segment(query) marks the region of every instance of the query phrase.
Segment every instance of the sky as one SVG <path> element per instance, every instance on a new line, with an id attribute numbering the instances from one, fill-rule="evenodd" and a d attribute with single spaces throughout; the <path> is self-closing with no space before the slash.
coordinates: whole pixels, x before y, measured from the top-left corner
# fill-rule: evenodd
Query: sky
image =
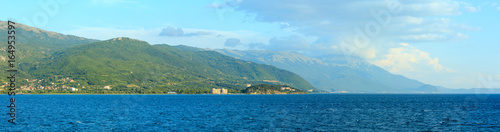
<path id="1" fill-rule="evenodd" d="M 339 0 L 200 0 L 189 1 L 169 0 L 45 0 L 34 1 L 28 0 L 17 0 L 15 1 L 4 1 L 1 9 L 0 20 L 12 20 L 49 31 L 95 39 L 104 40 L 120 37 L 128 37 L 146 41 L 152 44 L 187 45 L 201 48 L 222 49 L 292 51 L 312 57 L 339 55 L 361 58 L 390 72 L 433 85 L 451 88 L 500 88 L 500 63 L 497 59 L 500 55 L 500 44 L 498 40 L 500 27 L 500 0 L 483 1 L 479 0 L 456 1 L 452 0 L 355 0 L 351 1 Z"/>

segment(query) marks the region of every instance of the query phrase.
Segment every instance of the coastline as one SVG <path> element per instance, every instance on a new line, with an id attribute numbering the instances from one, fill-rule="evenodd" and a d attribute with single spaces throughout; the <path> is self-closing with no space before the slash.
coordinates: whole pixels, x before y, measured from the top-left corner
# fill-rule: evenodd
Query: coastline
<path id="1" fill-rule="evenodd" d="M 18 93 L 15 95 L 304 95 L 304 93 L 298 94 L 248 94 L 244 93 L 226 94 L 111 94 L 87 93 L 40 93 L 32 94 Z M 311 94 L 316 94 L 314 93 L 308 93 Z M 8 95 L 6 94 L 1 94 L 4 95 Z"/>
<path id="2" fill-rule="evenodd" d="M 40 93 L 32 94 L 20 93 L 16 93 L 16 95 L 315 95 L 319 94 L 336 95 L 496 95 L 500 94 L 500 93 L 311 93 L 303 94 L 305 93 L 289 94 L 248 94 L 244 93 L 232 94 L 108 94 L 85 93 Z M 9 96 L 6 94 L 2 94 L 0 95 L 5 95 Z"/>

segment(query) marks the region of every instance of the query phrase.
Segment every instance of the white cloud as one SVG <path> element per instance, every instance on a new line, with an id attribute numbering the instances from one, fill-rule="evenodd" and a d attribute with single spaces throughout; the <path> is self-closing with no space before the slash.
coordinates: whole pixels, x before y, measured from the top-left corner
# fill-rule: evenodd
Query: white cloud
<path id="1" fill-rule="evenodd" d="M 404 40 L 422 41 L 444 41 L 455 40 L 468 39 L 469 37 L 470 36 L 461 33 L 449 34 L 436 34 L 431 33 L 427 34 L 409 35 L 401 36 L 400 38 Z"/>
<path id="2" fill-rule="evenodd" d="M 270 39 L 269 40 L 267 44 L 263 43 L 254 43 L 246 44 L 252 49 L 262 49 L 266 50 L 285 51 L 295 51 L 300 52 L 304 50 L 310 50 L 311 48 L 311 43 L 299 36 L 293 35 L 292 36 L 282 37 L 274 37 Z"/>
<path id="3" fill-rule="evenodd" d="M 498 5 L 498 3 L 497 2 L 493 2 L 489 5 L 494 6 Z"/>
<path id="4" fill-rule="evenodd" d="M 453 24 L 452 27 L 456 29 L 459 29 L 472 31 L 476 31 L 483 30 L 479 27 L 474 27 L 466 25 L 460 24 Z"/>
<path id="5" fill-rule="evenodd" d="M 348 38 L 343 41 L 340 42 L 340 44 L 333 46 L 331 46 L 333 50 L 332 51 L 337 53 L 341 53 L 345 54 L 349 56 L 353 55 L 359 57 L 366 59 L 372 59 L 377 57 L 377 50 L 375 46 L 373 45 L 362 44 L 350 41 L 352 38 Z"/>
<path id="6" fill-rule="evenodd" d="M 481 6 L 476 6 L 475 8 L 472 4 L 464 2 L 460 2 L 462 5 L 462 7 L 465 11 L 470 12 L 479 12 L 481 10 Z"/>
<path id="7" fill-rule="evenodd" d="M 401 36 L 402 39 L 407 40 L 416 40 L 431 41 L 442 40 L 446 39 L 446 37 L 441 35 L 435 34 L 422 34 L 418 35 L 411 35 Z"/>
<path id="8" fill-rule="evenodd" d="M 188 37 L 204 35 L 210 35 L 213 33 L 205 31 L 200 31 L 188 33 L 186 33 L 181 29 L 183 28 L 178 28 L 169 26 L 169 27 L 162 29 L 162 32 L 158 34 L 160 35 L 158 36 L 181 36 Z"/>
<path id="9" fill-rule="evenodd" d="M 281 1 L 255 0 L 237 0 L 219 3 L 215 3 L 209 6 L 216 9 L 229 8 L 255 16 L 255 20 L 260 22 L 277 23 L 283 30 L 292 29 L 293 32 L 299 33 L 303 36 L 313 36 L 318 38 L 316 42 L 311 41 L 309 48 L 304 48 L 300 50 L 303 52 L 333 54 L 346 54 L 350 56 L 356 56 L 364 58 L 376 58 L 378 51 L 385 51 L 388 43 L 392 41 L 403 41 L 417 43 L 424 41 L 429 42 L 451 41 L 469 38 L 462 30 L 473 30 L 478 29 L 462 24 L 456 24 L 453 20 L 447 17 L 460 15 L 464 12 L 469 12 L 480 11 L 480 7 L 463 2 L 458 2 L 450 0 L 440 0 L 442 1 L 428 0 L 411 1 L 395 0 L 376 1 L 370 0 L 347 1 L 339 0 L 317 1 L 289 0 L 285 2 Z M 354 39 L 358 36 L 358 28 L 362 33 L 367 34 L 368 42 L 360 48 L 358 44 Z M 281 48 L 270 50 L 283 50 Z"/>
<path id="10" fill-rule="evenodd" d="M 424 18 L 422 17 L 416 17 L 409 16 L 405 17 L 401 17 L 403 20 L 400 21 L 404 21 L 404 22 L 409 24 L 413 24 L 417 25 L 422 24 L 422 23 L 424 20 Z"/>
<path id="11" fill-rule="evenodd" d="M 416 73 L 424 71 L 445 72 L 452 72 L 452 70 L 441 65 L 438 58 L 431 58 L 429 53 L 420 50 L 415 47 L 410 45 L 406 43 L 402 43 L 400 47 L 388 49 L 387 54 L 384 55 L 382 59 L 376 60 L 372 63 L 387 70 L 393 73 L 400 74 Z"/>
<path id="12" fill-rule="evenodd" d="M 243 1 L 241 0 L 232 0 L 230 1 L 226 1 L 219 3 L 213 2 L 215 3 L 213 3 L 208 6 L 214 8 L 219 9 L 227 7 L 234 7 L 238 5 Z"/>
<path id="13" fill-rule="evenodd" d="M 457 33 L 454 37 L 454 39 L 468 39 L 469 37 L 469 36 L 461 33 Z"/>
<path id="14" fill-rule="evenodd" d="M 224 46 L 229 47 L 236 47 L 234 46 L 242 45 L 241 41 L 239 39 L 233 38 L 229 38 L 225 41 Z"/>
<path id="15" fill-rule="evenodd" d="M 171 27 L 168 27 L 161 30 L 163 31 L 158 35 L 163 36 L 180 36 L 184 35 L 184 31 L 180 28 Z"/>
<path id="16" fill-rule="evenodd" d="M 478 6 L 478 7 L 469 6 L 465 6 L 464 9 L 465 11 L 472 12 L 478 12 L 482 9 Z"/>
<path id="17" fill-rule="evenodd" d="M 418 2 L 414 1 L 404 1 L 404 3 L 402 3 L 404 7 L 403 8 L 407 11 L 404 13 L 420 16 L 440 16 L 457 15 L 462 14 L 460 11 L 460 4 L 457 2 L 449 0 L 434 1 L 432 0 L 423 0 Z"/>
<path id="18" fill-rule="evenodd" d="M 257 13 L 257 18 L 262 21 L 266 21 L 273 22 L 285 20 L 309 20 L 313 21 L 325 19 L 331 19 L 337 22 L 336 18 L 341 18 L 351 20 L 355 19 L 371 17 L 370 12 L 373 11 L 385 10 L 389 9 L 388 4 L 398 4 L 402 6 L 401 16 L 418 16 L 420 17 L 425 16 L 448 15 L 456 15 L 461 14 L 460 9 L 460 4 L 449 0 L 437 1 L 430 0 L 414 1 L 402 1 L 402 2 L 393 0 L 379 1 L 366 0 L 352 1 L 342 1 L 338 0 L 322 1 L 289 0 L 284 3 L 281 1 L 255 0 L 248 1 L 241 1 L 236 9 L 250 13 Z"/>

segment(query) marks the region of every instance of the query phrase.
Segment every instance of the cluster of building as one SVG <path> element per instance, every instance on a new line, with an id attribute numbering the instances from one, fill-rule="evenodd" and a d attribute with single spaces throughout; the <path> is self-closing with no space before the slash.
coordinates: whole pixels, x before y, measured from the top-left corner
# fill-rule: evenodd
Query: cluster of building
<path id="1" fill-rule="evenodd" d="M 102 88 L 105 89 L 111 90 L 112 89 L 110 85 L 107 85 Z"/>
<path id="2" fill-rule="evenodd" d="M 296 90 L 290 87 L 281 87 L 281 91 L 282 90 L 294 91 Z"/>
<path id="3" fill-rule="evenodd" d="M 29 90 L 27 91 L 34 90 L 54 90 L 61 89 L 73 91 L 77 91 L 80 89 L 73 87 L 71 87 L 63 84 L 71 83 L 75 83 L 76 81 L 67 77 L 66 78 L 62 78 L 54 81 L 58 83 L 51 82 L 49 86 L 43 86 L 39 84 L 45 79 L 22 79 L 27 82 L 28 82 L 28 84 L 23 86 L 20 86 L 20 90 Z M 10 84 L 6 82 L 0 87 L 6 87 Z M 85 88 L 83 85 L 82 88 Z M 80 84 L 77 85 L 80 86 Z"/>
<path id="4" fill-rule="evenodd" d="M 27 91 L 36 90 L 52 90 L 63 89 L 73 91 L 77 91 L 80 89 L 73 87 L 68 87 L 64 85 L 61 86 L 63 87 L 51 86 L 37 86 L 30 85 L 26 86 L 20 86 L 20 90 L 29 90 Z M 6 86 L 1 86 L 4 87 Z"/>
<path id="5" fill-rule="evenodd" d="M 224 88 L 219 89 L 215 88 L 212 88 L 210 91 L 211 94 L 228 94 L 228 90 Z"/>

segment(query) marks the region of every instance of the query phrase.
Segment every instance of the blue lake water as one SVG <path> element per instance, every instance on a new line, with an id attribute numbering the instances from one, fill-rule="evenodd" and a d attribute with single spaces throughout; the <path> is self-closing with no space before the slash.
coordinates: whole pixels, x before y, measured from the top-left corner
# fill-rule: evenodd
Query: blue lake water
<path id="1" fill-rule="evenodd" d="M 446 95 L 394 94 L 312 94 L 308 95 L 16 95 L 17 114 L 16 125 L 8 123 L 8 112 L 9 96 L 5 95 L 0 96 L 0 105 L 4 105 L 0 110 L 2 114 L 0 130 L 17 131 L 452 131 L 500 131 L 500 95 Z"/>

